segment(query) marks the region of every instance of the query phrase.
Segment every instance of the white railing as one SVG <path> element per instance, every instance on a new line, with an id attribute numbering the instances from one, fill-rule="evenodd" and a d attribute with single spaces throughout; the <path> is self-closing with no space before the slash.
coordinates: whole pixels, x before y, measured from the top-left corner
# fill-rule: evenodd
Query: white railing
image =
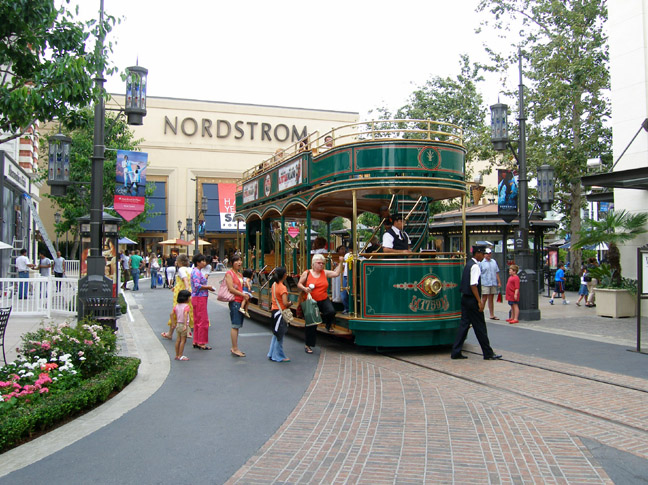
<path id="1" fill-rule="evenodd" d="M 80 261 L 78 260 L 66 260 L 65 263 L 65 272 L 66 276 L 78 278 L 80 273 Z"/>
<path id="2" fill-rule="evenodd" d="M 49 317 L 54 313 L 66 315 L 77 315 L 78 278 L 57 278 L 52 277 L 20 278 L 0 278 L 0 308 L 12 307 L 12 315 L 37 316 L 43 315 Z"/>

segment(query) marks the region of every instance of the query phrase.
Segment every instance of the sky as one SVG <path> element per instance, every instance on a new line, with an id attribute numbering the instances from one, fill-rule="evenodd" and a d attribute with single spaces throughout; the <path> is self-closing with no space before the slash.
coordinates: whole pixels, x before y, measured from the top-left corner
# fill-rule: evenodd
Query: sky
<path id="1" fill-rule="evenodd" d="M 457 76 L 460 54 L 469 53 L 472 60 L 486 60 L 482 44 L 486 37 L 475 33 L 481 16 L 474 11 L 479 0 L 405 0 L 388 2 L 381 0 L 331 0 L 326 2 L 283 0 L 268 1 L 250 0 L 186 0 L 182 2 L 166 0 L 103 0 L 106 13 L 123 19 L 106 38 L 115 45 L 111 61 L 121 70 L 136 63 L 148 69 L 148 96 L 153 96 L 357 112 L 365 119 L 370 118 L 369 111 L 382 106 L 395 110 L 406 103 L 411 92 L 434 76 Z M 82 18 L 97 17 L 100 0 L 74 0 L 79 5 Z M 113 75 L 107 80 L 106 89 L 112 93 L 123 93 L 124 84 L 119 76 Z M 495 102 L 498 94 L 496 85 L 484 100 Z"/>

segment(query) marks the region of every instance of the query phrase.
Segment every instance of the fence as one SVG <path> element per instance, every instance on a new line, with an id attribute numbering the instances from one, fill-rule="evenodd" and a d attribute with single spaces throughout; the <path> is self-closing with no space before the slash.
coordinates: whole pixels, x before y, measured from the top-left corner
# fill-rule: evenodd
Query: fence
<path id="1" fill-rule="evenodd" d="M 80 269 L 80 261 L 78 260 L 66 260 L 65 263 L 65 272 L 66 276 L 71 277 L 77 278 L 79 277 Z"/>
<path id="2" fill-rule="evenodd" d="M 35 316 L 44 316 L 51 317 L 52 313 L 67 315 L 77 315 L 78 278 L 57 278 L 52 277 L 20 278 L 0 278 L 0 307 L 12 307 L 12 315 Z"/>

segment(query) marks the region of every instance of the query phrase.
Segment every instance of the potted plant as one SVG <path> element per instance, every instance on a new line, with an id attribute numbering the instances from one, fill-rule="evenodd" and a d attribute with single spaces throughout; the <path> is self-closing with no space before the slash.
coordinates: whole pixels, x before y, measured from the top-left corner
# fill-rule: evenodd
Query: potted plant
<path id="1" fill-rule="evenodd" d="M 631 317 L 636 315 L 636 298 L 637 284 L 636 280 L 623 278 L 621 271 L 620 256 L 618 245 L 629 241 L 642 234 L 647 232 L 646 225 L 648 218 L 648 213 L 629 214 L 626 210 L 617 212 L 608 212 L 606 216 L 598 221 L 586 220 L 579 234 L 579 240 L 573 245 L 576 249 L 591 245 L 608 244 L 608 264 L 604 264 L 599 267 L 590 269 L 591 276 L 597 280 L 598 284 L 595 291 L 597 300 L 597 315 L 616 318 L 623 317 Z"/>

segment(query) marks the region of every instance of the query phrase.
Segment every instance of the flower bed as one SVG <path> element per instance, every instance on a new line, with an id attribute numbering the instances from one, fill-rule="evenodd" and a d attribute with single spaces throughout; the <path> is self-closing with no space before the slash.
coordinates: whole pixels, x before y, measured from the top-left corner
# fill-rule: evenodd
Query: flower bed
<path id="1" fill-rule="evenodd" d="M 0 368 L 0 452 L 5 451 L 37 433 L 44 431 L 105 401 L 113 391 L 120 390 L 136 377 L 140 359 L 116 357 L 116 335 L 110 330 L 85 319 L 74 327 L 64 323 L 56 327 L 45 327 L 24 336 L 18 357 L 15 361 Z"/>

